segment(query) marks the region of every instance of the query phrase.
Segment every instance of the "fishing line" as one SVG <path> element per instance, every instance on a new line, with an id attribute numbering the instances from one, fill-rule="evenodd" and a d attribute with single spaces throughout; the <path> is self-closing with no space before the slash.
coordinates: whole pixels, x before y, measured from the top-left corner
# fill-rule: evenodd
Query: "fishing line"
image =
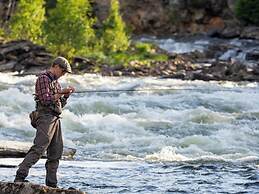
<path id="1" fill-rule="evenodd" d="M 152 89 L 128 89 L 110 90 L 88 90 L 76 91 L 73 93 L 77 94 L 88 93 L 114 93 L 131 92 L 151 92 L 168 91 L 197 91 L 214 92 L 228 91 L 231 92 L 240 92 L 238 93 L 244 92 L 244 91 L 236 89 L 208 89 L 190 88 L 154 88 Z M 251 92 L 250 90 L 249 92 Z M 255 92 L 254 90 L 253 92 Z"/>

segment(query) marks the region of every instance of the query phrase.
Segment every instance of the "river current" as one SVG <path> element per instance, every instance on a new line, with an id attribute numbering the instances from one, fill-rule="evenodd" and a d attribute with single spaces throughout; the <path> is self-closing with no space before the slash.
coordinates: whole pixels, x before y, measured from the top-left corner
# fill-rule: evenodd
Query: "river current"
<path id="1" fill-rule="evenodd" d="M 89 193 L 208 193 L 258 193 L 259 185 L 259 101 L 259 88 L 257 83 L 239 82 L 240 83 L 224 82 L 185 81 L 171 79 L 162 79 L 150 77 L 142 78 L 108 77 L 86 74 L 84 75 L 69 75 L 61 79 L 62 86 L 72 85 L 76 87 L 78 91 L 88 90 L 136 90 L 138 91 L 102 93 L 89 92 L 72 95 L 62 115 L 62 123 L 64 142 L 66 146 L 78 149 L 73 161 L 61 161 L 58 173 L 59 179 L 59 186 L 65 188 L 73 186 Z M 28 115 L 34 108 L 33 94 L 36 77 L 32 76 L 19 77 L 12 74 L 0 73 L 0 140 L 11 140 L 27 142 L 32 142 L 36 131 L 30 126 Z M 43 159 L 32 168 L 28 179 L 36 183 L 44 184 L 45 171 Z M 0 168 L 0 181 L 13 181 L 16 168 Z M 18 164 L 22 159 L 0 159 L 0 164 Z"/>

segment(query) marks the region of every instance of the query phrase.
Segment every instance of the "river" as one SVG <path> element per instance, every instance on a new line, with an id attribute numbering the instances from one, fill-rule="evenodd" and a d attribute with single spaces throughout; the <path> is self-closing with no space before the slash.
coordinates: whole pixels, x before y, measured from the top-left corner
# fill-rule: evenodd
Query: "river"
<path id="1" fill-rule="evenodd" d="M 140 78 L 116 77 L 106 77 L 87 74 L 83 75 L 69 75 L 61 79 L 62 86 L 71 85 L 76 87 L 78 91 L 87 90 L 145 90 L 134 92 L 91 93 L 73 94 L 70 99 L 62 115 L 62 123 L 65 146 L 76 148 L 77 153 L 73 161 L 62 160 L 58 171 L 59 181 L 59 186 L 66 188 L 72 186 L 91 193 L 199 193 L 258 193 L 259 185 L 259 102 L 259 88 L 257 83 L 247 82 L 220 82 L 186 81 L 171 79 L 161 79 L 152 77 Z M 29 142 L 33 141 L 35 130 L 30 126 L 28 115 L 34 108 L 33 94 L 36 77 L 32 76 L 19 77 L 12 74 L 0 73 L 0 140 L 12 140 Z M 45 171 L 43 159 L 32 168 L 28 179 L 36 183 L 44 184 Z M 13 181 L 15 174 L 16 168 L 0 168 L 0 181 Z M 0 159 L 1 164 L 18 164 L 22 159 Z"/>

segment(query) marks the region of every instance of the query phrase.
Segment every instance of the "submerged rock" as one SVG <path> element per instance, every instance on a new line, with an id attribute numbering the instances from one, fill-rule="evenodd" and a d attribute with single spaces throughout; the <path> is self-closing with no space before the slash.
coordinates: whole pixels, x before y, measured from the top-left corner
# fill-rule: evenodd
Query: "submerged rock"
<path id="1" fill-rule="evenodd" d="M 0 182 L 0 194 L 45 194 L 43 193 L 50 194 L 85 194 L 87 193 L 77 190 L 67 189 L 53 188 L 41 185 L 38 185 L 30 183 L 16 183 Z"/>

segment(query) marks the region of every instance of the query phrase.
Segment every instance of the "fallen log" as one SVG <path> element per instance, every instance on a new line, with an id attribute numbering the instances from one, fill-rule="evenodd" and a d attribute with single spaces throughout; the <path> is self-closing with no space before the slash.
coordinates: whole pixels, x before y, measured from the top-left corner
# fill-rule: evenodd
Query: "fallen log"
<path id="1" fill-rule="evenodd" d="M 0 194 L 45 194 L 43 193 L 50 194 L 87 194 L 84 192 L 79 190 L 73 189 L 69 189 L 53 188 L 46 186 L 33 184 L 31 183 L 18 183 L 4 182 L 0 182 Z"/>
<path id="2" fill-rule="evenodd" d="M 28 142 L 9 141 L 1 140 L 0 141 L 0 158 L 23 158 L 26 154 L 32 145 L 32 143 Z M 65 159 L 72 159 L 76 152 L 76 149 L 72 148 L 64 147 L 63 152 L 62 158 Z M 45 155 L 44 153 L 43 158 L 46 158 L 46 154 Z"/>

